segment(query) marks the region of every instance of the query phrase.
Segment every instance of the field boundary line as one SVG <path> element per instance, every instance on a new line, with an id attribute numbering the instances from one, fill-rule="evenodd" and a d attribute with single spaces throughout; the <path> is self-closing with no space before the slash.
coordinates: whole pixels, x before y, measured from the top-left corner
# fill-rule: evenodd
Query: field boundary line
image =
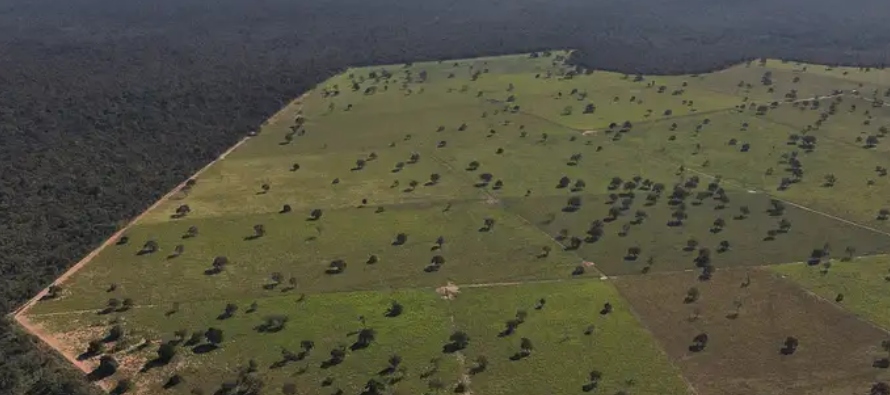
<path id="1" fill-rule="evenodd" d="M 84 267 L 106 248 L 113 244 L 127 231 L 151 212 L 169 200 L 184 187 L 189 180 L 196 178 L 250 140 L 251 136 L 245 136 L 214 159 L 175 187 L 130 221 L 123 227 L 108 238 L 101 244 L 81 259 L 43 289 L 22 305 L 7 315 L 11 318 L 30 334 L 36 337 L 55 351 L 75 367 L 85 373 L 90 373 L 90 367 L 83 362 L 78 360 L 76 356 L 64 350 L 61 342 L 53 336 L 30 322 L 25 315 L 26 312 L 49 293 L 49 288 L 54 285 L 62 284 L 78 271 Z M 268 119 L 277 121 L 282 113 L 295 104 L 300 104 L 309 93 L 307 92 L 287 104 Z M 110 383 L 96 382 L 95 384 L 106 391 L 110 389 Z M 268 124 L 263 122 L 263 126 Z"/>
<path id="2" fill-rule="evenodd" d="M 614 285 L 613 282 L 612 287 L 622 300 L 626 306 L 626 307 L 642 330 L 644 330 L 657 347 L 658 351 L 666 360 L 669 364 L 677 370 L 677 376 L 686 384 L 689 395 L 699 395 L 699 393 L 691 382 L 687 378 L 679 364 L 667 353 L 665 345 L 659 339 L 650 328 L 649 326 L 636 311 L 633 306 L 622 293 L 620 288 Z"/>
<path id="3" fill-rule="evenodd" d="M 868 325 L 886 334 L 890 334 L 890 329 L 883 327 L 875 322 L 840 305 L 840 304 L 822 296 L 812 291 L 799 282 L 795 281 L 791 278 L 783 273 L 777 272 L 765 267 L 759 267 L 755 270 L 765 271 L 769 275 L 774 276 L 780 280 L 789 283 L 802 291 L 809 296 L 814 298 L 827 304 L 847 315 L 854 317 L 859 321 Z"/>
<path id="4" fill-rule="evenodd" d="M 114 243 L 140 220 L 169 200 L 184 187 L 189 180 L 196 178 L 250 139 L 250 137 L 244 137 L 213 160 L 184 181 L 179 184 L 116 232 L 96 248 L 52 282 L 50 286 L 64 283 L 68 279 L 93 259 L 106 248 Z M 20 307 L 13 311 L 12 316 L 18 317 L 35 304 L 49 292 L 49 287 L 46 287 Z"/>
<path id="5" fill-rule="evenodd" d="M 747 186 L 743 183 L 737 181 L 730 178 L 724 178 L 737 186 L 744 189 L 755 191 L 756 193 L 765 195 L 771 198 L 800 209 L 816 214 L 856 227 L 886 236 L 890 237 L 890 232 L 883 231 L 879 229 L 837 216 L 796 203 L 792 201 L 781 198 L 762 189 Z M 716 179 L 716 176 L 715 176 L 687 166 L 686 169 L 698 174 L 712 179 Z"/>

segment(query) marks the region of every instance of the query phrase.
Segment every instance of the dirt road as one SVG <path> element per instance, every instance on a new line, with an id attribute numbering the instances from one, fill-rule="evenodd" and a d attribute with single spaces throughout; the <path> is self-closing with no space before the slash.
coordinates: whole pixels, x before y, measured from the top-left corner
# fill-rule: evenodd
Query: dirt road
<path id="1" fill-rule="evenodd" d="M 245 137 L 227 150 L 214 160 L 198 171 L 191 177 L 181 183 L 157 201 L 91 252 L 83 258 L 52 283 L 56 285 L 63 283 L 93 259 L 106 248 L 114 243 L 138 221 L 175 195 L 186 183 L 190 179 L 196 178 L 220 160 L 224 159 L 228 155 L 247 141 L 250 137 Z M 13 312 L 12 316 L 21 326 L 44 342 L 62 355 L 72 364 L 85 373 L 91 372 L 92 367 L 83 361 L 79 361 L 76 356 L 65 350 L 62 344 L 54 337 L 44 331 L 38 326 L 30 322 L 24 313 L 48 293 L 50 287 L 47 287 Z M 100 386 L 107 390 L 107 384 L 99 383 Z"/>

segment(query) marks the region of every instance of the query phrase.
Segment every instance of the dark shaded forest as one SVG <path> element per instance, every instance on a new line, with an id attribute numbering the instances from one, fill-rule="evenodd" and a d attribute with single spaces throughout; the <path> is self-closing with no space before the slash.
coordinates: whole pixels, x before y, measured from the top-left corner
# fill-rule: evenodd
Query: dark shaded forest
<path id="1" fill-rule="evenodd" d="M 578 49 L 573 61 L 584 67 L 640 73 L 704 72 L 756 57 L 776 57 L 830 64 L 882 65 L 890 59 L 890 31 L 884 27 L 890 4 L 884 0 L 862 0 L 840 4 L 833 0 L 446 0 L 313 0 L 159 0 L 148 2 L 120 0 L 0 0 L 0 258 L 0 309 L 8 312 L 46 285 L 130 218 L 258 125 L 288 101 L 347 66 L 479 56 L 560 48 Z M 57 359 L 34 348 L 32 340 L 4 324 L 0 326 L 0 394 L 77 394 L 83 391 Z"/>

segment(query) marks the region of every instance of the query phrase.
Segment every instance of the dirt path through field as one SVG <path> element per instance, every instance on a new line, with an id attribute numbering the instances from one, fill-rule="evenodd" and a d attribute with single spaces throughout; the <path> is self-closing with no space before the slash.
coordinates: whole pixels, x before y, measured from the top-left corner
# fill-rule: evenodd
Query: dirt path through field
<path id="1" fill-rule="evenodd" d="M 178 185 L 127 224 L 68 270 L 52 283 L 56 285 L 63 283 L 87 264 L 106 248 L 114 243 L 138 221 L 175 195 L 185 185 L 188 180 L 199 176 L 213 165 L 249 140 L 249 137 L 245 137 L 223 153 L 217 158 L 198 171 L 191 177 Z M 88 374 L 93 368 L 83 361 L 78 360 L 76 355 L 67 351 L 61 342 L 53 336 L 30 322 L 25 314 L 27 310 L 43 298 L 49 292 L 49 287 L 42 290 L 31 299 L 12 313 L 14 319 L 26 330 L 55 350 L 73 365 L 83 372 Z M 110 383 L 100 382 L 96 384 L 107 391 L 111 389 Z"/>

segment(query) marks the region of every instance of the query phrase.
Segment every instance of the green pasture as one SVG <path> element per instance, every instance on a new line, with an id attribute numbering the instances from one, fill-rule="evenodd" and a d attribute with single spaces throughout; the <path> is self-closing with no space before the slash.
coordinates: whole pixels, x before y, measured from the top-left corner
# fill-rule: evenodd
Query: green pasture
<path id="1" fill-rule="evenodd" d="M 627 304 L 610 284 L 595 279 L 557 283 L 462 289 L 458 297 L 452 302 L 456 325 L 470 336 L 470 344 L 464 352 L 468 362 L 485 355 L 490 364 L 486 371 L 472 376 L 473 393 L 496 394 L 541 393 L 583 393 L 582 387 L 589 382 L 589 372 L 596 370 L 603 374 L 595 392 L 610 394 L 620 390 L 635 394 L 687 394 L 688 390 L 679 376 L 679 371 L 673 367 L 646 330 L 639 325 Z M 512 335 L 499 335 L 505 328 L 505 322 L 516 317 L 518 310 L 528 314 Z M 521 338 L 528 338 L 534 346 L 531 355 L 519 360 L 510 360 L 519 350 Z M 605 303 L 612 304 L 613 312 L 603 315 L 601 311 Z M 541 309 L 535 309 L 542 297 L 545 303 Z"/>
<path id="2" fill-rule="evenodd" d="M 564 63 L 568 50 L 550 53 L 350 68 L 284 108 L 254 132 L 247 142 L 147 215 L 127 232 L 128 242 L 111 246 L 68 280 L 53 299 L 42 301 L 28 311 L 34 321 L 74 342 L 106 330 L 116 316 L 135 338 L 158 342 L 180 329 L 191 331 L 213 326 L 223 329 L 227 339 L 220 349 L 201 355 L 182 349 L 176 363 L 144 373 L 122 372 L 153 392 L 175 370 L 191 381 L 172 392 L 185 394 L 196 386 L 211 392 L 253 358 L 270 394 L 293 382 L 300 394 L 359 393 L 394 352 L 404 357 L 404 379 L 389 386 L 393 393 L 448 393 L 480 354 L 491 361 L 487 370 L 468 377 L 473 394 L 582 393 L 591 370 L 603 372 L 597 393 L 686 394 L 687 387 L 623 299 L 599 275 L 632 276 L 697 269 L 695 259 L 706 247 L 716 269 L 803 261 L 828 244 L 835 258 L 848 249 L 853 257 L 890 252 L 890 225 L 876 217 L 881 208 L 890 208 L 890 182 L 878 169 L 890 167 L 883 127 L 890 127 L 890 110 L 872 101 L 883 96 L 884 72 L 756 61 L 701 75 L 653 76 L 582 70 Z M 774 268 L 823 295 L 845 292 L 850 310 L 882 323 L 878 293 L 887 269 L 880 258 L 857 258 L 850 262 L 834 262 L 826 275 L 801 263 Z M 318 367 L 332 347 L 348 341 L 363 324 L 378 332 L 378 341 L 366 350 L 350 352 L 344 363 L 326 370 Z M 301 340 L 314 340 L 317 347 L 307 360 L 271 370 L 283 347 L 297 349 Z M 681 225 L 668 226 L 677 205 L 668 203 L 673 189 L 698 177 L 684 204 L 688 216 Z M 441 348 L 453 330 L 465 330 L 472 339 L 464 353 L 443 353 Z M 268 314 L 289 316 L 288 325 L 278 333 L 259 333 L 254 329 Z M 517 310 L 527 310 L 528 318 L 512 336 L 496 336 Z M 795 154 L 802 165 L 802 176 L 783 191 L 778 188 Z M 586 231 L 595 220 L 604 221 L 602 237 L 569 249 L 571 237 L 587 239 Z M 130 311 L 98 314 L 111 299 L 133 301 Z M 461 288 L 457 299 L 444 302 L 434 290 L 451 282 Z M 156 345 L 116 357 L 144 364 Z M 393 298 L 404 304 L 406 313 L 393 319 L 381 315 Z M 525 336 L 536 348 L 528 358 L 510 361 Z M 716 179 L 728 198 L 722 205 L 704 192 Z M 227 302 L 240 306 L 233 318 L 217 320 Z M 217 256 L 229 262 L 220 272 L 207 272 Z M 665 187 L 654 203 L 646 204 L 655 183 Z M 159 245 L 155 253 L 137 254 L 149 240 Z M 783 213 L 769 213 L 774 198 L 783 200 Z M 817 137 L 813 148 L 794 139 L 805 135 Z M 347 265 L 341 273 L 326 272 L 339 259 Z M 784 218 L 791 228 L 768 237 Z M 598 313 L 606 301 L 616 308 L 608 316 Z M 878 136 L 875 147 L 864 148 L 868 136 Z M 188 206 L 189 214 L 175 219 L 176 209 Z M 198 227 L 198 236 L 183 238 L 189 227 Z M 254 301 L 260 306 L 256 313 L 243 312 Z M 541 310 L 533 308 L 541 297 L 548 302 Z M 408 236 L 404 243 L 393 243 L 400 232 Z M 595 263 L 580 273 L 577 267 L 586 261 Z M 318 220 L 308 218 L 314 209 L 322 210 Z M 180 312 L 166 314 L 177 303 Z"/>
<path id="3" fill-rule="evenodd" d="M 843 254 L 839 254 L 838 259 L 833 260 L 829 265 L 808 265 L 804 263 L 790 263 L 771 267 L 770 270 L 781 275 L 786 276 L 801 286 L 827 300 L 835 301 L 839 294 L 843 294 L 843 300 L 835 303 L 840 307 L 851 311 L 857 315 L 884 328 L 890 328 L 890 300 L 885 291 L 890 281 L 890 261 L 886 255 L 880 255 L 856 258 L 851 261 L 842 260 Z"/>

